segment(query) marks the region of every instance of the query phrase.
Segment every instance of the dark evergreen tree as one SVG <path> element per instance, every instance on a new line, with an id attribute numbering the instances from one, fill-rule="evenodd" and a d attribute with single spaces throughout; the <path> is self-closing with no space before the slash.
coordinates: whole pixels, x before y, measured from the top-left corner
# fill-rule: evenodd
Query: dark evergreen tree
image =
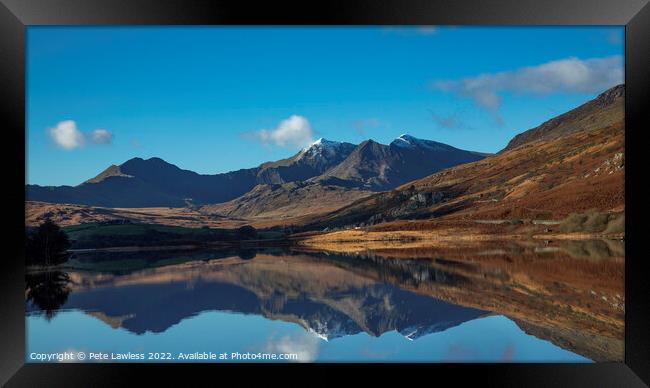
<path id="1" fill-rule="evenodd" d="M 70 248 L 71 244 L 67 235 L 60 227 L 50 220 L 46 220 L 33 231 L 27 231 L 26 240 L 26 263 L 29 265 L 42 265 L 47 266 L 60 264 L 68 260 L 69 254 L 67 251 Z"/>

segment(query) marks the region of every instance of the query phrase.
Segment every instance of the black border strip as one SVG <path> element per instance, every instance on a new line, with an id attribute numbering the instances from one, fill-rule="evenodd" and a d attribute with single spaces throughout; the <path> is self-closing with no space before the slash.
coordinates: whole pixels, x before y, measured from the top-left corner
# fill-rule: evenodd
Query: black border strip
<path id="1" fill-rule="evenodd" d="M 378 0 L 260 1 L 243 0 L 237 1 L 165 0 L 2 0 L 25 25 L 90 24 L 317 24 L 496 24 L 581 25 L 625 25 L 646 4 L 648 0 L 545 0 Z"/>
<path id="2" fill-rule="evenodd" d="M 625 193 L 626 197 L 626 246 L 625 277 L 626 281 L 625 296 L 626 306 L 625 329 L 625 363 L 641 377 L 646 383 L 650 384 L 650 283 L 648 267 L 647 247 L 643 242 L 648 236 L 647 220 L 648 208 L 647 202 L 650 198 L 647 177 L 648 155 L 647 151 L 646 130 L 650 128 L 649 112 L 650 92 L 650 4 L 644 7 L 626 26 L 626 49 L 625 70 L 626 86 L 625 105 L 626 127 L 625 137 L 626 181 Z"/>
<path id="3" fill-rule="evenodd" d="M 5 149 L 2 153 L 2 164 L 6 166 L 3 190 L 8 205 L 4 212 L 5 228 L 7 232 L 3 234 L 5 250 L 0 278 L 1 296 L 0 331 L 2 338 L 0 348 L 1 355 L 0 370 L 0 384 L 24 364 L 25 340 L 25 321 L 18 318 L 18 312 L 24 309 L 24 246 L 23 241 L 24 237 L 25 163 L 25 52 L 25 26 L 8 9 L 0 4 L 0 70 L 0 88 L 3 98 L 0 99 L 0 117 L 2 117 Z"/>

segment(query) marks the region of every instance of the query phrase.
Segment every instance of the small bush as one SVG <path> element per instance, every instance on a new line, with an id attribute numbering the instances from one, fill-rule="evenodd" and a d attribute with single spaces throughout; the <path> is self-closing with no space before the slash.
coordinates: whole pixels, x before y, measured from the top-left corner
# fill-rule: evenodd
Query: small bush
<path id="1" fill-rule="evenodd" d="M 584 230 L 590 232 L 595 232 L 602 231 L 606 228 L 609 221 L 611 215 L 606 213 L 602 213 L 591 211 L 593 212 L 588 213 L 588 216 L 584 223 Z"/>
<path id="2" fill-rule="evenodd" d="M 619 233 L 624 232 L 624 214 L 618 215 L 610 213 L 599 212 L 598 210 L 592 209 L 583 214 L 573 213 L 568 216 L 560 225 L 559 228 L 563 233 L 582 232 L 590 232 Z"/>
<path id="3" fill-rule="evenodd" d="M 609 222 L 606 229 L 605 228 L 605 233 L 609 234 L 613 234 L 624 233 L 625 231 L 625 216 L 626 215 L 622 214 L 617 217 Z"/>
<path id="4" fill-rule="evenodd" d="M 587 218 L 585 214 L 572 213 L 560 224 L 559 229 L 563 232 L 567 233 L 581 231 L 583 225 Z"/>

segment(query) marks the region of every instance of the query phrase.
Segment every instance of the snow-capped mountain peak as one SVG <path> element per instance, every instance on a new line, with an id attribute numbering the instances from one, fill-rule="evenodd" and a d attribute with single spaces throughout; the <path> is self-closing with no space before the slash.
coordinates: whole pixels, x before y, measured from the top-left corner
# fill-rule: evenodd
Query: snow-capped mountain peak
<path id="1" fill-rule="evenodd" d="M 305 150 L 316 147 L 316 148 L 331 147 L 336 147 L 341 144 L 341 142 L 328 140 L 321 137 L 315 141 L 311 143 L 308 147 L 305 148 Z"/>
<path id="2" fill-rule="evenodd" d="M 346 143 L 335 141 L 328 140 L 323 138 L 319 138 L 308 146 L 302 149 L 300 157 L 324 157 L 326 158 L 337 155 L 338 151 L 345 147 L 350 148 L 354 146 Z"/>
<path id="3" fill-rule="evenodd" d="M 394 140 L 390 144 L 398 147 L 409 148 L 416 148 L 420 147 L 435 150 L 446 150 L 450 148 L 449 146 L 433 141 L 420 139 L 415 137 L 408 134 L 402 134 Z"/>
<path id="4" fill-rule="evenodd" d="M 391 143 L 398 146 L 408 147 L 411 147 L 416 146 L 417 142 L 420 139 L 417 139 L 407 134 L 402 134 L 399 136 Z"/>

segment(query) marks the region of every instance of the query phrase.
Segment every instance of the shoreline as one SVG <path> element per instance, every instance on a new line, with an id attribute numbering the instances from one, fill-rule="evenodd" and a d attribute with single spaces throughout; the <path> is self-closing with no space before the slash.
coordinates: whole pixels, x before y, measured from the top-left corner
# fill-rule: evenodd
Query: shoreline
<path id="1" fill-rule="evenodd" d="M 367 230 L 345 230 L 329 232 L 310 232 L 291 235 L 281 239 L 255 240 L 221 241 L 199 244 L 166 245 L 156 246 L 127 246 L 71 249 L 67 251 L 72 254 L 80 254 L 98 252 L 149 252 L 179 250 L 196 251 L 205 250 L 250 249 L 270 247 L 287 247 L 302 250 L 342 253 L 350 253 L 369 250 L 420 249 L 470 249 L 493 243 L 500 244 L 517 243 L 548 244 L 554 241 L 625 241 L 624 233 L 611 234 L 595 233 L 541 233 L 535 234 L 490 232 L 474 230 L 462 230 L 462 228 L 440 228 L 442 229 L 424 231 L 414 230 L 379 231 Z M 70 269 L 64 262 L 60 265 L 48 266 L 26 266 L 26 273 L 34 273 Z"/>
<path id="2" fill-rule="evenodd" d="M 387 231 L 343 230 L 344 231 L 310 233 L 306 235 L 295 235 L 282 239 L 223 241 L 217 241 L 205 244 L 193 244 L 150 246 L 133 246 L 86 248 L 69 249 L 69 253 L 116 252 L 149 252 L 173 250 L 190 250 L 267 247 L 282 246 L 307 247 L 311 249 L 331 250 L 333 244 L 340 248 L 349 247 L 354 251 L 361 245 L 367 249 L 401 248 L 427 248 L 460 247 L 477 245 L 488 242 L 504 242 L 513 241 L 546 242 L 554 240 L 576 241 L 603 240 L 624 241 L 624 234 L 582 233 L 545 233 L 531 235 L 523 233 L 480 233 L 474 232 L 458 233 L 454 229 L 437 231 L 411 231 L 407 230 Z"/>
<path id="3" fill-rule="evenodd" d="M 377 231 L 346 230 L 341 231 L 313 234 L 294 238 L 296 246 L 312 249 L 343 252 L 349 252 L 364 249 L 417 248 L 433 248 L 468 247 L 475 246 L 488 242 L 525 242 L 546 243 L 553 240 L 574 241 L 605 240 L 624 241 L 624 234 L 582 233 L 546 233 L 536 234 L 514 233 L 458 233 L 454 230 L 426 231 Z"/>

